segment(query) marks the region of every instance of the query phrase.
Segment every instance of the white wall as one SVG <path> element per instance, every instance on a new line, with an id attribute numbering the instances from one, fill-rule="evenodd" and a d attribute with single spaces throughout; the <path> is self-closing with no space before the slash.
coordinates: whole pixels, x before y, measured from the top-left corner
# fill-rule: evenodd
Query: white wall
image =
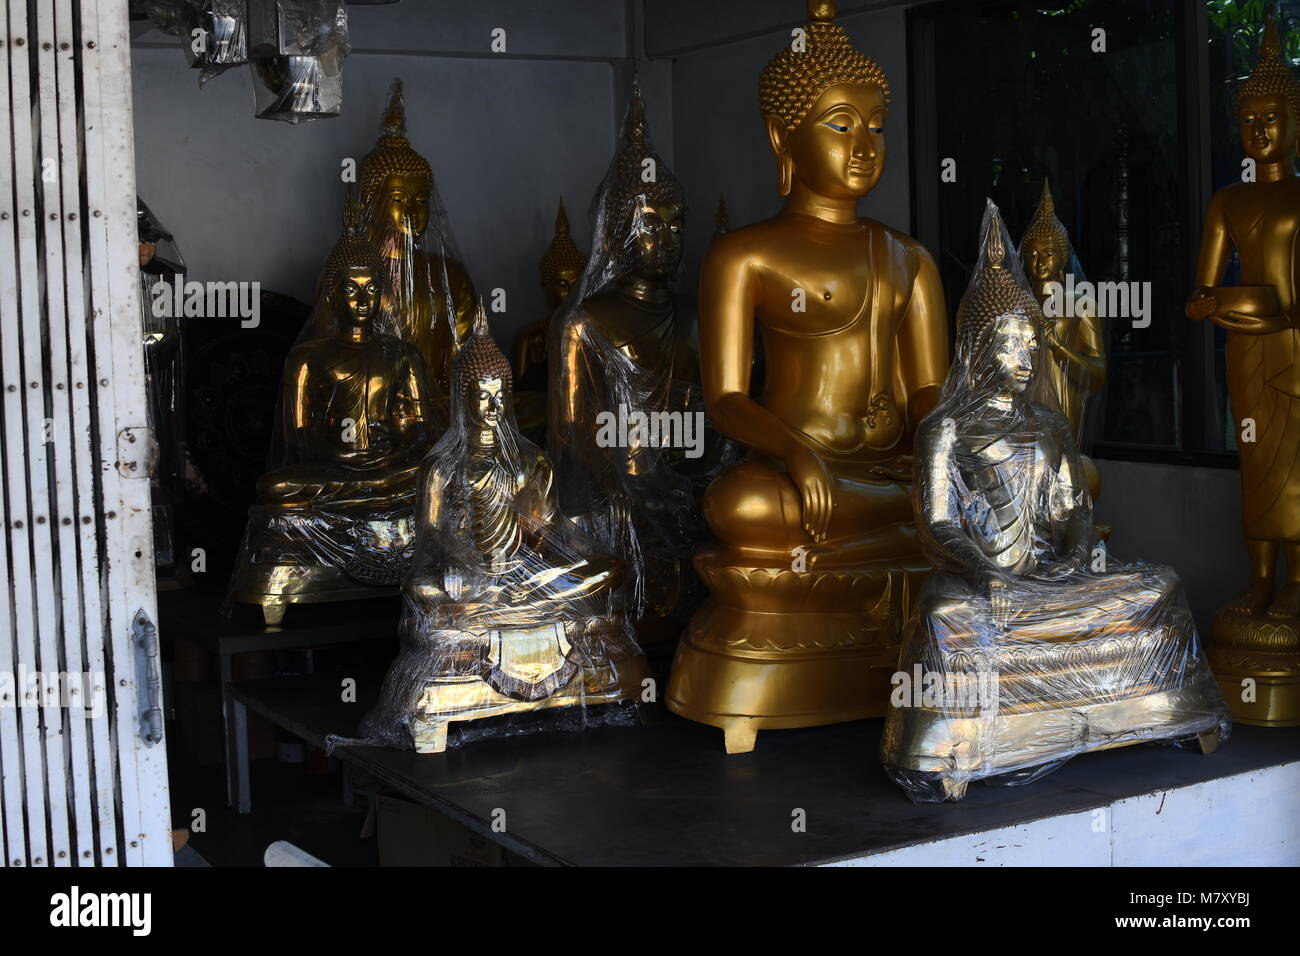
<path id="1" fill-rule="evenodd" d="M 393 6 L 349 7 L 353 51 L 344 65 L 344 115 L 297 126 L 254 118 L 252 85 L 247 66 L 235 68 L 199 89 L 177 40 L 150 31 L 137 38 L 132 50 L 139 192 L 176 236 L 196 280 L 262 281 L 263 287 L 308 299 L 325 256 L 338 236 L 341 203 L 340 160 L 348 156 L 359 159 L 374 146 L 390 80 L 399 74 L 406 83 L 409 140 L 429 159 L 463 257 L 482 295 L 499 286 L 507 291 L 508 312 L 492 319 L 497 339 L 512 343 L 515 331 L 543 314 L 536 266 L 551 238 L 556 202 L 563 194 L 579 245 L 588 247 L 587 206 L 613 154 L 617 124 L 626 103 L 627 8 L 621 0 L 486 0 L 467 5 L 431 0 L 408 0 Z M 666 76 L 647 76 L 647 100 L 657 142 L 671 156 Z M 490 31 L 498 25 L 507 29 L 507 55 L 489 52 Z"/>

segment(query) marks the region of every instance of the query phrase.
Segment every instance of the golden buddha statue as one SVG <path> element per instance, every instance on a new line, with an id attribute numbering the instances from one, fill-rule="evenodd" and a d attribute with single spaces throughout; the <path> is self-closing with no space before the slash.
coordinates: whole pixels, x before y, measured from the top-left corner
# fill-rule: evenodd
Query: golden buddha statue
<path id="1" fill-rule="evenodd" d="M 368 235 L 384 256 L 388 267 L 382 310 L 385 331 L 415 345 L 425 360 L 429 378 L 440 397 L 450 395 L 450 375 L 457 349 L 470 332 L 478 295 L 455 250 L 444 212 L 439 204 L 430 165 L 406 140 L 405 111 L 401 80 L 394 80 L 388 106 L 382 119 L 382 133 L 374 149 L 361 160 L 357 172 Z M 320 309 L 317 318 L 317 332 L 328 327 L 328 310 Z M 322 276 L 320 294 L 328 293 Z"/>
<path id="2" fill-rule="evenodd" d="M 376 329 L 388 273 L 386 259 L 365 235 L 359 205 L 351 197 L 345 212 L 345 233 L 330 255 L 324 281 L 336 326 L 327 336 L 301 339 L 288 354 L 282 379 L 280 463 L 258 480 L 258 505 L 253 509 L 241 559 L 232 586 L 233 600 L 261 604 L 267 624 L 279 624 L 287 604 L 330 601 L 392 593 L 410 557 L 414 541 L 414 509 L 419 463 L 434 439 L 428 408 L 432 395 L 423 358 L 413 344 Z"/>
<path id="3" fill-rule="evenodd" d="M 587 260 L 571 236 L 569 220 L 561 197 L 556 217 L 555 234 L 540 263 L 540 281 L 544 292 L 546 307 L 546 317 L 526 327 L 519 333 L 516 343 L 514 366 L 516 388 L 524 391 L 546 393 L 549 387 L 547 368 L 547 343 L 551 316 L 565 301 L 581 279 Z"/>
<path id="4" fill-rule="evenodd" d="M 509 362 L 493 341 L 481 310 L 473 332 L 456 362 L 452 425 L 428 457 L 420 497 L 417 553 L 405 587 L 406 609 L 402 627 L 402 650 L 383 688 L 380 709 L 367 720 L 363 734 L 428 753 L 446 749 L 449 724 L 554 709 L 567 709 L 585 724 L 601 718 L 585 709 L 603 704 L 638 702 L 649 671 L 621 613 L 622 568 L 616 558 L 594 553 L 576 539 L 557 509 L 548 457 L 518 432 L 511 403 L 512 375 Z M 604 717 L 636 716 L 619 710 Z"/>
<path id="5" fill-rule="evenodd" d="M 1239 442 L 1244 528 L 1252 582 L 1245 593 L 1222 609 L 1214 619 L 1209 658 L 1237 722 L 1282 727 L 1300 724 L 1300 308 L 1300 265 L 1294 248 L 1300 236 L 1300 183 L 1294 164 L 1300 128 L 1300 88 L 1283 56 L 1276 20 L 1270 12 L 1256 68 L 1236 94 L 1242 145 L 1255 164 L 1255 181 L 1227 185 L 1212 197 L 1206 215 L 1195 289 L 1185 309 L 1190 319 L 1209 319 L 1227 330 L 1226 358 L 1229 395 L 1236 427 L 1250 436 Z M 1234 248 L 1240 263 L 1240 285 L 1225 287 L 1222 283 Z M 1285 579 L 1280 589 L 1275 584 L 1280 554 L 1284 557 Z"/>
<path id="6" fill-rule="evenodd" d="M 997 777 L 1004 783 L 1028 783 L 1079 753 L 1148 741 L 1200 738 L 1203 750 L 1212 751 L 1229 730 L 1228 714 L 1203 654 L 1179 579 L 1171 568 L 1136 564 L 1091 571 L 1092 514 L 1072 425 L 1056 405 L 1057 384 L 1047 366 L 1053 332 L 1013 260 L 1010 239 L 991 201 L 984 217 L 981 256 L 957 317 L 957 355 L 940 403 L 917 429 L 915 507 L 924 550 L 936 569 L 923 587 L 900 656 L 882 747 L 882 764 L 915 801 L 959 800 L 972 780 Z"/>
<path id="7" fill-rule="evenodd" d="M 670 623 L 688 604 L 696 582 L 685 556 L 691 551 L 698 513 L 689 478 L 690 463 L 707 459 L 693 323 L 681 315 L 672 286 L 682 259 L 686 206 L 683 188 L 651 146 L 640 88 L 635 85 L 622 131 L 623 144 L 598 194 L 592 256 L 579 291 L 560 320 L 553 323 L 549 347 L 552 377 L 548 450 L 556 459 L 562 511 L 623 560 L 628 572 L 631 611 L 644 644 L 674 639 L 680 626 Z M 655 427 L 653 433 L 635 426 L 638 421 Z M 601 427 L 607 418 L 616 421 L 612 428 Z"/>
<path id="8" fill-rule="evenodd" d="M 1099 391 L 1106 380 L 1106 359 L 1103 331 L 1095 309 L 1080 302 L 1076 307 L 1058 310 L 1065 314 L 1051 316 L 1045 342 L 1052 355 L 1045 369 L 1055 391 L 1058 406 L 1070 422 L 1076 443 L 1082 441 L 1084 408 L 1088 399 Z M 1059 302 L 1064 294 L 1067 273 L 1072 274 L 1076 285 L 1086 280 L 1077 266 L 1067 231 L 1055 214 L 1054 203 L 1049 184 L 1045 178 L 1040 204 L 1021 241 L 1020 258 L 1036 298 L 1042 308 L 1053 295 Z M 1083 464 L 1094 504 L 1100 494 L 1100 475 L 1091 459 L 1083 455 Z"/>
<path id="9" fill-rule="evenodd" d="M 750 449 L 750 456 L 714 480 L 703 503 L 708 524 L 720 542 L 696 556 L 696 566 L 713 595 L 679 645 L 665 699 L 671 711 L 724 729 L 727 752 L 750 751 L 758 729 L 807 726 L 883 715 L 909 597 L 928 571 L 916 538 L 911 501 L 911 434 L 936 401 L 949 363 L 944 295 L 934 261 L 915 240 L 858 215 L 857 202 L 878 184 L 885 162 L 884 124 L 889 96 L 887 79 L 876 63 L 855 49 L 835 18 L 834 2 L 811 0 L 805 50 L 785 49 L 766 66 L 758 94 L 786 205 L 776 218 L 730 231 L 712 243 L 701 269 L 700 352 L 705 398 L 713 427 Z M 766 359 L 761 399 L 749 395 L 756 331 Z"/>

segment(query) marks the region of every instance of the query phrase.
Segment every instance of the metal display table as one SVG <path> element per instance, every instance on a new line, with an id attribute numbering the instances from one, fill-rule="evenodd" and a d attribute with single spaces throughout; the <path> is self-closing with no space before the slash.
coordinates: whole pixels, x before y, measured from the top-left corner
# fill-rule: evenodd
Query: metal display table
<path id="1" fill-rule="evenodd" d="M 1082 756 L 1028 787 L 974 786 L 959 804 L 913 805 L 883 773 L 877 757 L 882 720 L 764 734 L 754 753 L 726 756 L 718 730 L 682 720 L 656 706 L 641 726 L 596 728 L 578 733 L 559 732 L 483 740 L 438 755 L 365 747 L 335 747 L 332 755 L 412 800 L 440 812 L 531 861 L 542 864 L 775 866 L 855 862 L 964 834 L 995 832 L 1049 818 L 1082 820 L 1135 796 L 1159 794 L 1278 767 L 1300 771 L 1300 729 L 1237 728 L 1215 755 L 1201 755 L 1198 750 L 1140 746 Z M 358 703 L 341 703 L 337 681 L 305 678 L 242 682 L 230 687 L 231 699 L 320 748 L 329 734 L 350 735 L 373 701 L 380 676 L 358 679 Z M 1207 834 L 1227 832 L 1212 809 L 1192 821 Z"/>
<path id="2" fill-rule="evenodd" d="M 227 689 L 233 678 L 233 657 L 244 653 L 315 648 L 388 638 L 396 643 L 400 604 L 397 598 L 335 604 L 302 605 L 291 608 L 286 625 L 275 627 L 265 626 L 256 607 L 237 605 L 229 619 L 220 614 L 220 598 L 190 590 L 160 592 L 158 598 L 160 633 L 165 637 L 188 640 L 218 657 L 224 732 L 224 748 L 228 804 L 245 814 L 251 809 L 248 779 L 248 736 L 245 710 L 232 704 Z"/>

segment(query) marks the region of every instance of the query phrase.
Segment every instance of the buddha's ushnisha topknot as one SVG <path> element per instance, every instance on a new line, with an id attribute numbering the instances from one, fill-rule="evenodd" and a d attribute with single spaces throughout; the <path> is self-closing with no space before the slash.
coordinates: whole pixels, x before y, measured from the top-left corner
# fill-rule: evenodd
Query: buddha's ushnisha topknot
<path id="1" fill-rule="evenodd" d="M 1066 261 L 1070 248 L 1068 232 L 1055 214 L 1053 197 L 1048 182 L 1045 178 L 1041 198 L 1034 217 L 1022 239 L 1022 253 L 1032 243 L 1048 242 L 1057 253 L 1058 261 L 1063 268 L 1067 265 Z"/>
<path id="2" fill-rule="evenodd" d="M 343 232 L 326 260 L 323 278 L 325 292 L 332 291 L 336 278 L 342 270 L 351 267 L 375 267 L 381 279 L 385 275 L 386 263 L 384 257 L 365 232 L 361 205 L 356 187 L 352 186 L 346 190 L 343 214 Z"/>
<path id="3" fill-rule="evenodd" d="M 1009 239 L 997 206 L 988 199 L 982 228 L 980 256 L 968 287 L 959 304 L 956 319 L 957 350 L 965 354 L 976 354 L 975 350 L 992 328 L 999 317 L 1008 314 L 1022 315 L 1041 329 L 1044 321 L 1039 303 L 1021 279 L 1018 268 L 1008 257 Z"/>
<path id="4" fill-rule="evenodd" d="M 513 390 L 513 378 L 510 363 L 491 335 L 484 310 L 480 301 L 474 320 L 472 333 L 457 355 L 455 369 L 457 383 L 462 399 L 468 398 L 470 391 L 476 387 L 478 382 L 488 379 L 501 379 L 506 394 Z"/>
<path id="5" fill-rule="evenodd" d="M 540 276 L 543 287 L 549 288 L 556 282 L 561 273 L 567 270 L 582 273 L 587 261 L 572 238 L 567 214 L 561 197 L 557 213 L 554 236 L 540 263 Z"/>
<path id="6" fill-rule="evenodd" d="M 883 69 L 873 60 L 857 50 L 842 27 L 833 22 L 836 12 L 835 0 L 808 0 L 807 8 L 810 21 L 804 28 L 804 49 L 797 52 L 792 45 L 773 58 L 764 68 L 759 85 L 759 104 L 761 113 L 778 117 L 789 131 L 796 129 L 822 93 L 837 84 L 852 84 L 880 88 L 887 104 L 890 96 L 888 81 Z"/>
<path id="7" fill-rule="evenodd" d="M 607 207 L 617 223 L 622 223 L 637 197 L 644 195 L 652 205 L 674 204 L 685 207 L 685 194 L 682 185 L 651 146 L 648 137 L 648 123 L 638 80 L 634 79 L 631 99 L 622 129 L 622 146 L 615 162 L 606 197 Z M 652 160 L 653 178 L 646 182 L 646 159 Z"/>
<path id="8" fill-rule="evenodd" d="M 433 178 L 431 166 L 426 159 L 411 147 L 406 137 L 405 112 L 402 81 L 397 77 L 392 83 L 388 105 L 382 120 L 382 132 L 374 149 L 362 159 L 358 173 L 363 208 L 369 214 L 386 178 L 393 174 L 415 176 L 432 184 Z"/>
<path id="9" fill-rule="evenodd" d="M 1256 65 L 1250 76 L 1237 90 L 1237 104 L 1243 97 L 1255 95 L 1283 95 L 1290 107 L 1294 119 L 1300 121 L 1300 87 L 1282 53 L 1282 45 L 1275 13 L 1270 7 L 1267 16 Z"/>

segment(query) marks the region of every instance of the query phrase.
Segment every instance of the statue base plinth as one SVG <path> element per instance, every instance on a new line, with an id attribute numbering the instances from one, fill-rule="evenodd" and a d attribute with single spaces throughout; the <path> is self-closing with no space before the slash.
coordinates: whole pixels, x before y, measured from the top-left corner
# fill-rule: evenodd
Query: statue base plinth
<path id="1" fill-rule="evenodd" d="M 431 671 L 410 688 L 410 741 L 417 753 L 439 753 L 445 751 L 450 724 L 553 709 L 639 703 L 650 672 L 640 651 L 625 633 L 620 619 L 594 618 L 586 620 L 497 628 L 484 631 L 434 631 L 430 636 L 403 645 L 402 655 L 394 665 L 382 696 L 393 699 L 398 712 L 406 709 L 400 684 L 419 667 Z"/>
<path id="2" fill-rule="evenodd" d="M 1262 616 L 1247 616 L 1221 611 L 1214 619 L 1212 627 L 1214 642 L 1207 647 L 1206 654 L 1234 721 L 1253 726 L 1278 727 L 1300 726 L 1300 620 L 1275 619 Z"/>
<path id="3" fill-rule="evenodd" d="M 414 520 L 408 516 L 397 518 L 354 519 L 332 514 L 278 513 L 257 507 L 250 511 L 250 524 L 241 561 L 232 580 L 230 600 L 260 606 L 267 626 L 282 624 L 288 605 L 360 600 L 399 595 L 399 570 L 407 564 L 414 539 Z"/>
<path id="4" fill-rule="evenodd" d="M 694 564 L 713 595 L 694 618 L 678 646 L 666 694 L 666 707 L 681 716 L 722 729 L 727 753 L 751 752 L 759 730 L 799 728 L 885 715 L 893 676 L 896 669 L 899 640 L 912 598 L 931 569 L 919 559 L 848 568 L 797 571 L 734 562 L 722 549 L 709 549 L 697 556 Z"/>

